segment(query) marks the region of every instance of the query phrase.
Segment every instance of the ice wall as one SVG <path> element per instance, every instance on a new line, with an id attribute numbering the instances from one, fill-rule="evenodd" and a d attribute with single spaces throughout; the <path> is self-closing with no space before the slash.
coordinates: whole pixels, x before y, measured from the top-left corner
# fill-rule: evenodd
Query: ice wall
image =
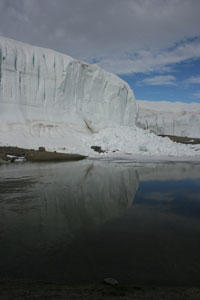
<path id="1" fill-rule="evenodd" d="M 163 139 L 147 132 L 135 126 L 137 115 L 137 107 L 134 95 L 128 84 L 116 76 L 106 72 L 97 66 L 83 63 L 68 56 L 51 50 L 35 47 L 4 38 L 0 38 L 0 146 L 8 145 L 36 149 L 40 146 L 44 146 L 47 150 L 90 155 L 99 155 L 90 148 L 94 145 L 99 146 L 110 155 L 116 153 L 124 153 L 144 155 L 172 155 L 176 156 L 189 155 L 197 155 L 196 149 L 173 143 L 167 139 Z"/>
<path id="2" fill-rule="evenodd" d="M 36 134 L 42 130 L 43 134 L 53 128 L 58 127 L 60 122 L 64 125 L 69 124 L 83 130 L 97 131 L 100 128 L 112 124 L 134 126 L 136 114 L 136 108 L 134 96 L 132 91 L 126 83 L 116 76 L 104 71 L 96 65 L 90 65 L 76 60 L 68 56 L 51 50 L 35 47 L 12 40 L 4 38 L 0 38 L 0 129 L 11 126 L 15 131 L 18 126 L 28 125 L 32 135 Z"/>
<path id="3" fill-rule="evenodd" d="M 163 101 L 158 102 L 150 101 L 146 101 L 138 100 L 137 103 L 139 108 L 138 113 L 137 126 L 144 129 L 148 129 L 156 134 L 171 135 L 187 137 L 200 138 L 200 104 L 196 103 L 186 104 L 188 103 L 180 103 L 178 102 L 174 103 Z"/>

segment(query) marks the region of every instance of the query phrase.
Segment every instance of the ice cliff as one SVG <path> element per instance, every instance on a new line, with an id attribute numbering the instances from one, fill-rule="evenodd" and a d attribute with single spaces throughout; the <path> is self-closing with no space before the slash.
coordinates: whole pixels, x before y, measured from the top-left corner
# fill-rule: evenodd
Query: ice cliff
<path id="1" fill-rule="evenodd" d="M 152 132 L 163 135 L 172 135 L 179 136 L 196 138 L 200 138 L 200 104 L 196 103 L 187 104 L 178 102 L 174 103 L 163 101 L 156 102 L 154 101 L 146 101 L 138 100 L 139 113 L 137 121 L 137 125 L 141 128 L 148 129 Z"/>
<path id="2" fill-rule="evenodd" d="M 99 146 L 109 154 L 118 153 L 166 155 L 196 155 L 195 150 L 182 145 L 178 146 L 166 139 L 160 138 L 135 126 L 137 115 L 137 107 L 134 95 L 128 84 L 116 76 L 103 70 L 96 65 L 90 65 L 76 60 L 66 55 L 47 49 L 32 46 L 5 38 L 0 38 L 0 146 L 9 145 L 35 149 L 42 146 L 51 151 L 70 152 L 91 155 L 99 155 L 92 150 L 91 146 Z"/>
<path id="3" fill-rule="evenodd" d="M 58 122 L 62 121 L 67 123 L 69 119 L 69 115 L 77 115 L 81 122 L 85 123 L 86 128 L 91 124 L 95 131 L 100 126 L 104 126 L 109 123 L 113 124 L 134 126 L 135 122 L 136 110 L 135 102 L 133 93 L 127 84 L 116 76 L 104 71 L 96 65 L 89 65 L 74 59 L 66 55 L 61 54 L 51 50 L 35 47 L 4 38 L 0 38 L 0 85 L 1 91 L 0 98 L 0 102 L 4 109 L 1 109 L 1 116 L 7 114 L 13 106 L 21 109 L 17 114 L 12 115 L 17 121 L 24 122 L 29 122 L 30 127 L 32 122 L 36 122 L 40 120 Z M 75 117 L 73 122 L 77 121 Z"/>
<path id="4" fill-rule="evenodd" d="M 96 65 L 89 65 L 74 59 L 69 56 L 50 50 L 31 46 L 23 43 L 4 38 L 0 38 L 0 123 L 1 130 L 10 131 L 29 131 L 32 136 L 51 135 L 63 135 L 65 130 L 75 128 L 79 131 L 92 132 L 113 124 L 117 125 L 134 126 L 137 112 L 133 92 L 126 83 L 116 76 L 104 71 Z"/>

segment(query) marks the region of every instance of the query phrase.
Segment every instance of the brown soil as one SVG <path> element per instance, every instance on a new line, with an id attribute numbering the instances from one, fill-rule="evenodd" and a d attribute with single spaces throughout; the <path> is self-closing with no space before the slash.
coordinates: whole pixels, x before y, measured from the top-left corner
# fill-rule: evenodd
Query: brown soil
<path id="1" fill-rule="evenodd" d="M 0 300 L 42 300 L 46 299 L 51 300 L 61 299 L 92 300 L 128 300 L 132 299 L 139 300 L 163 300 L 179 300 L 195 300 L 200 299 L 200 287 L 141 287 L 132 285 L 126 286 L 109 286 L 101 284 L 97 285 L 77 286 L 68 286 L 64 284 L 58 283 L 37 282 L 29 281 L 8 281 L 2 280 L 0 283 Z"/>
<path id="2" fill-rule="evenodd" d="M 187 144 L 200 144 L 200 138 L 194 138 L 184 137 L 169 135 L 158 135 L 162 137 L 167 137 L 171 139 L 173 141 L 178 143 Z"/>
<path id="3" fill-rule="evenodd" d="M 81 160 L 85 158 L 86 158 L 86 156 L 75 154 L 59 153 L 55 152 L 41 151 L 37 150 L 20 148 L 16 147 L 0 147 L 0 160 L 9 161 L 14 161 L 14 159 L 9 158 L 5 155 L 12 155 L 18 157 L 24 157 L 28 161 L 36 162 L 65 161 L 70 161 Z"/>

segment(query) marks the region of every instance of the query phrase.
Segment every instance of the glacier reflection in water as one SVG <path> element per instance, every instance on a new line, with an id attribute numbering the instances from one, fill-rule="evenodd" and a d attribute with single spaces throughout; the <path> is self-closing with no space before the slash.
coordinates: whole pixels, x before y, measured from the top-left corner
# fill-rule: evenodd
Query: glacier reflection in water
<path id="1" fill-rule="evenodd" d="M 2 166 L 0 170 L 0 246 L 0 275 L 5 276 L 48 278 L 68 277 L 67 273 L 71 274 L 71 257 L 73 253 L 72 249 L 75 242 L 95 230 L 105 222 L 123 213 L 126 208 L 131 205 L 138 186 L 138 180 L 137 173 L 134 168 L 130 168 L 119 165 L 110 165 L 106 163 L 97 163 L 89 161 L 49 164 L 23 164 Z M 76 249 L 80 251 L 78 256 L 82 256 L 81 249 Z M 62 271 L 65 275 L 59 271 L 64 266 Z"/>
<path id="2" fill-rule="evenodd" d="M 0 167 L 0 278 L 18 278 L 50 280 L 63 280 L 68 283 L 83 283 L 100 282 L 105 277 L 110 276 L 116 278 L 122 283 L 151 284 L 199 284 L 200 268 L 200 165 L 192 163 L 145 163 L 114 163 L 87 160 L 78 162 L 51 164 L 12 164 Z"/>

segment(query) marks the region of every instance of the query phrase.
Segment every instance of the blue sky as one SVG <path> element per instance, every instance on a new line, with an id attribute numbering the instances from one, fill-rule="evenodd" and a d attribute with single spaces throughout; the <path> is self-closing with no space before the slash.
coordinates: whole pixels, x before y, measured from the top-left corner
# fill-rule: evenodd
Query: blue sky
<path id="1" fill-rule="evenodd" d="M 53 49 L 67 54 L 77 59 L 87 62 L 97 64 L 106 70 L 116 74 L 128 82 L 133 89 L 136 99 L 151 100 L 165 100 L 169 101 L 200 102 L 200 19 L 199 15 L 200 9 L 200 0 L 67 0 L 0 0 L 0 35 L 35 45 Z"/>
<path id="2" fill-rule="evenodd" d="M 136 73 L 125 75 L 119 74 L 120 77 L 129 83 L 133 90 L 135 94 L 136 99 L 142 100 L 163 101 L 168 101 L 172 102 L 176 101 L 187 102 L 187 103 L 194 102 L 200 103 L 200 59 L 196 59 L 194 60 L 187 60 L 177 64 L 171 66 L 171 70 L 169 72 L 159 73 L 161 72 L 140 73 Z"/>

